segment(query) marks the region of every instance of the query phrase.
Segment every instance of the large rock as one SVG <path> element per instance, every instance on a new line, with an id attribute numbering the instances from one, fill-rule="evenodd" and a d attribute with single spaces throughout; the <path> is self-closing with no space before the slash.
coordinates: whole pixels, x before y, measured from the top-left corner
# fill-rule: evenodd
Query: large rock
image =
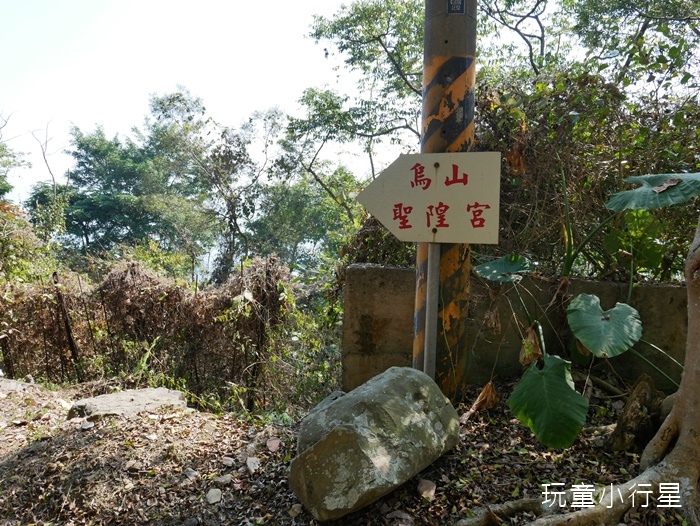
<path id="1" fill-rule="evenodd" d="M 182 392 L 161 387 L 125 391 L 101 395 L 91 398 L 79 400 L 74 403 L 69 412 L 68 417 L 86 417 L 93 419 L 104 416 L 133 414 L 142 411 L 153 411 L 161 407 L 169 407 L 175 410 L 187 408 L 185 396 Z"/>
<path id="2" fill-rule="evenodd" d="M 344 396 L 332 395 L 309 413 L 302 422 L 298 438 L 298 455 L 291 463 L 290 485 L 293 491 L 311 513 L 319 520 L 337 519 L 370 504 L 413 477 L 458 443 L 459 437 L 459 422 L 457 413 L 435 383 L 425 373 L 409 368 L 392 367 Z"/>

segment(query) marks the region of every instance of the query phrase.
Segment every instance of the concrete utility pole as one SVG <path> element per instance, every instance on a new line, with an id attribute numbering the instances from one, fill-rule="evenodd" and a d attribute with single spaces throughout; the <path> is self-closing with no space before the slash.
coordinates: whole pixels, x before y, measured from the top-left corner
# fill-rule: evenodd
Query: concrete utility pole
<path id="1" fill-rule="evenodd" d="M 474 140 L 474 106 L 477 0 L 426 0 L 423 93 L 422 142 L 421 153 L 465 152 L 471 150 Z M 435 381 L 452 401 L 459 401 L 464 387 L 468 353 L 466 341 L 469 291 L 470 257 L 470 245 L 460 244 L 441 244 Z M 428 243 L 419 243 L 417 252 L 416 293 L 414 323 L 415 334 L 413 354 L 413 367 L 423 370 L 425 341 Z"/>

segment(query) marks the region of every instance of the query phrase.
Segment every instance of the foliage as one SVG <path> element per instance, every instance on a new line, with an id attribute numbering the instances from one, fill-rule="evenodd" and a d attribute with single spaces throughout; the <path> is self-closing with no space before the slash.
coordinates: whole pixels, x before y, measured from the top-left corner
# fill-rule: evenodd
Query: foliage
<path id="1" fill-rule="evenodd" d="M 514 254 L 510 254 L 489 262 L 483 263 L 474 267 L 474 271 L 483 278 L 493 281 L 504 282 L 518 282 L 522 277 L 522 275 L 532 270 L 530 263 L 525 257 Z"/>
<path id="2" fill-rule="evenodd" d="M 572 445 L 585 423 L 589 403 L 575 389 L 570 370 L 570 363 L 556 356 L 544 356 L 542 367 L 535 362 L 527 370 L 507 401 L 509 407 L 524 425 L 528 426 L 540 442 L 550 448 L 567 448 Z"/>
<path id="3" fill-rule="evenodd" d="M 645 79 L 667 88 L 677 82 L 685 86 L 692 80 L 697 70 L 697 45 L 700 40 L 698 25 L 700 18 L 697 3 L 690 0 L 635 1 L 625 0 L 602 1 L 598 0 L 567 0 L 562 3 L 574 19 L 573 29 L 591 53 L 597 55 L 601 69 L 610 67 L 616 81 L 627 85 Z"/>
<path id="4" fill-rule="evenodd" d="M 622 229 L 624 218 L 618 218 L 602 227 L 592 239 L 587 237 L 609 215 L 605 203 L 607 196 L 621 188 L 622 179 L 652 166 L 662 173 L 674 167 L 690 170 L 697 165 L 697 127 L 680 125 L 679 114 L 687 123 L 700 121 L 700 113 L 695 99 L 671 99 L 657 102 L 634 98 L 599 76 L 571 71 L 537 77 L 531 86 L 513 85 L 483 91 L 477 104 L 480 109 L 477 134 L 480 149 L 489 150 L 504 149 L 507 173 L 503 174 L 501 183 L 502 225 L 500 251 L 528 255 L 543 273 L 558 274 L 558 263 L 585 240 L 585 249 L 578 252 L 573 267 L 574 273 L 605 276 L 616 273 L 624 278 L 630 266 L 619 267 L 617 249 L 611 253 L 603 243 L 609 232 Z M 660 223 L 657 240 L 667 248 L 664 275 L 671 276 L 681 271 L 684 249 L 683 239 L 687 239 L 693 221 L 690 210 L 660 211 L 665 220 Z M 564 171 L 566 184 L 558 184 Z M 659 276 L 662 268 L 651 273 Z M 490 83 L 486 71 L 484 81 Z"/>
<path id="5" fill-rule="evenodd" d="M 336 385 L 338 373 L 337 327 L 333 324 L 323 327 L 323 316 L 302 312 L 295 307 L 289 272 L 275 257 L 251 260 L 222 286 L 193 291 L 187 284 L 160 277 L 135 262 L 120 263 L 98 284 L 91 286 L 75 274 L 60 275 L 55 283 L 20 283 L 16 280 L 0 282 L 0 359 L 4 373 L 16 378 L 29 374 L 48 382 L 62 383 L 75 381 L 79 370 L 85 381 L 120 376 L 134 385 L 162 385 L 186 389 L 194 403 L 205 409 L 221 411 L 284 411 L 286 402 L 292 400 L 300 407 L 306 407 Z"/>
<path id="6" fill-rule="evenodd" d="M 2 131 L 7 124 L 9 119 L 0 114 L 0 203 L 4 200 L 6 196 L 13 188 L 9 183 L 7 178 L 9 171 L 15 168 L 29 165 L 22 158 L 22 154 L 14 151 L 3 141 Z"/>
<path id="7" fill-rule="evenodd" d="M 628 279 L 628 274 L 642 271 L 646 277 L 667 279 L 680 274 L 685 240 L 693 223 L 688 210 L 664 211 L 664 222 L 655 214 L 659 244 L 668 248 L 664 260 L 653 259 L 647 247 L 633 247 L 634 265 L 620 264 L 619 248 L 604 241 L 625 228 L 624 217 L 601 227 L 593 238 L 586 239 L 606 216 L 605 198 L 621 188 L 622 178 L 645 172 L 698 171 L 698 88 L 688 75 L 697 65 L 697 47 L 690 44 L 697 19 L 688 1 L 635 4 L 623 0 L 604 6 L 595 0 L 570 0 L 556 7 L 544 1 L 516 1 L 481 3 L 480 49 L 476 114 L 476 149 L 502 152 L 506 162 L 502 178 L 501 245 L 495 250 L 482 246 L 483 253 L 495 258 L 508 253 L 527 254 L 544 274 L 559 274 L 558 263 L 564 262 L 567 273 Z M 372 163 L 377 152 L 372 142 L 386 136 L 410 149 L 415 147 L 418 127 L 408 124 L 420 108 L 419 87 L 423 5 L 419 2 L 394 2 L 355 1 L 330 18 L 316 17 L 311 36 L 329 45 L 329 60 L 339 60 L 359 86 L 351 94 L 313 88 L 301 99 L 307 110 L 306 117 L 289 121 L 292 138 L 309 142 L 313 159 L 329 141 L 363 143 Z M 502 40 L 509 31 L 525 45 L 523 54 Z M 646 25 L 643 36 L 634 40 L 640 26 Z M 574 59 L 588 49 L 586 61 Z M 379 92 L 383 106 L 373 105 Z M 568 213 L 571 228 L 563 228 Z M 496 53 L 488 43 L 497 40 Z M 618 41 L 607 40 L 618 32 Z M 567 183 L 558 183 L 563 172 Z M 566 195 L 570 209 L 563 209 Z"/>
<path id="8" fill-rule="evenodd" d="M 659 174 L 639 176 L 626 178 L 625 182 L 641 185 L 638 189 L 623 191 L 616 194 L 607 202 L 607 207 L 618 212 L 625 210 L 652 210 L 685 202 L 700 194 L 700 173 L 687 173 L 685 174 Z"/>
<path id="9" fill-rule="evenodd" d="M 31 225 L 20 210 L 9 204 L 0 202 L 0 281 L 32 282 L 48 275 L 55 261 L 51 250 L 47 247 L 34 235 Z"/>
<path id="10" fill-rule="evenodd" d="M 198 254 L 209 239 L 210 221 L 202 210 L 203 198 L 194 193 L 177 178 L 188 175 L 168 173 L 162 169 L 162 158 L 167 152 L 156 155 L 147 146 L 138 144 L 130 139 L 123 142 L 117 137 L 108 140 L 101 128 L 87 134 L 74 127 L 71 153 L 75 160 L 75 167 L 67 173 L 68 185 L 56 187 L 45 184 L 35 186 L 27 204 L 35 224 L 50 232 L 56 221 L 56 213 L 49 213 L 50 225 L 44 225 L 48 211 L 62 203 L 59 198 L 67 199 L 65 214 L 66 241 L 88 253 L 98 253 L 109 250 L 119 244 L 134 244 L 151 238 L 173 248 L 185 249 L 194 246 L 194 252 Z"/>
<path id="11" fill-rule="evenodd" d="M 344 6 L 332 18 L 316 17 L 310 36 L 317 40 L 330 40 L 339 53 L 347 69 L 358 74 L 356 97 L 350 98 L 328 91 L 307 90 L 301 102 L 307 107 L 308 119 L 292 122 L 297 132 L 314 129 L 314 134 L 321 140 L 335 139 L 341 141 L 360 140 L 371 157 L 376 143 L 386 136 L 400 142 L 405 134 L 414 142 L 419 136 L 418 121 L 421 94 L 423 52 L 422 41 L 424 12 L 421 3 L 396 0 L 367 0 Z"/>
<path id="12" fill-rule="evenodd" d="M 262 171 L 256 171 L 247 149 L 250 139 L 232 128 L 221 125 L 208 116 L 201 100 L 182 89 L 174 93 L 151 97 L 151 110 L 154 120 L 150 125 L 149 148 L 155 152 L 162 152 L 164 168 L 174 179 L 175 184 L 183 189 L 185 195 L 191 194 L 194 189 L 202 202 L 195 206 L 204 208 L 206 217 L 216 217 L 219 249 L 212 277 L 216 283 L 223 283 L 232 271 L 236 256 L 242 253 L 244 258 L 248 256 L 248 242 L 241 223 L 252 216 L 257 195 L 257 183 Z M 275 118 L 262 118 L 265 134 L 274 134 L 277 128 Z M 263 141 L 266 146 L 270 137 L 264 137 Z"/>
<path id="13" fill-rule="evenodd" d="M 248 222 L 245 230 L 250 240 L 249 248 L 253 253 L 264 255 L 275 253 L 291 267 L 299 265 L 304 268 L 315 267 L 319 265 L 322 254 L 337 254 L 340 240 L 339 233 L 349 231 L 354 226 L 341 206 L 308 174 L 302 174 L 298 179 L 269 184 L 261 188 L 255 218 Z M 334 193 L 342 195 L 346 198 L 359 185 L 351 173 L 339 167 L 327 180 Z M 353 211 L 352 218 L 359 212 L 359 205 L 350 201 L 347 206 L 352 206 Z"/>
<path id="14" fill-rule="evenodd" d="M 580 294 L 572 299 L 567 310 L 568 325 L 583 347 L 600 358 L 613 357 L 623 353 L 631 348 L 641 338 L 642 330 L 642 324 L 637 311 L 633 307 L 619 302 L 611 310 L 603 311 L 598 296 L 585 294 Z"/>

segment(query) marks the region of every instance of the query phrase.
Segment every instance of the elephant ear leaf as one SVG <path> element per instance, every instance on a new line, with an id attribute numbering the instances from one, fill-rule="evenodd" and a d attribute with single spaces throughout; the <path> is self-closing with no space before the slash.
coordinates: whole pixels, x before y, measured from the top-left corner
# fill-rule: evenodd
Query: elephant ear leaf
<path id="1" fill-rule="evenodd" d="M 569 325 L 573 333 L 582 345 L 598 357 L 612 357 L 621 354 L 629 349 L 641 338 L 642 330 L 642 324 L 637 310 L 627 304 L 617 303 L 615 307 L 607 311 L 602 310 L 598 296 L 581 293 L 571 301 L 567 311 L 567 317 Z"/>
<path id="2" fill-rule="evenodd" d="M 474 269 L 478 275 L 491 281 L 506 282 L 519 282 L 523 274 L 530 272 L 532 267 L 529 261 L 525 257 L 518 255 L 510 254 L 489 262 L 477 265 Z"/>
<path id="3" fill-rule="evenodd" d="M 552 449 L 567 448 L 572 445 L 584 425 L 589 403 L 575 390 L 570 371 L 570 363 L 557 356 L 550 355 L 545 357 L 541 369 L 536 362 L 528 368 L 507 401 L 508 406 L 518 419 L 532 431 L 540 443 Z"/>
<path id="4" fill-rule="evenodd" d="M 626 178 L 625 182 L 641 185 L 640 187 L 614 194 L 606 204 L 607 208 L 619 212 L 630 209 L 636 209 L 651 210 L 683 203 L 700 194 L 700 173 L 687 173 L 685 174 L 660 174 L 637 176 Z"/>

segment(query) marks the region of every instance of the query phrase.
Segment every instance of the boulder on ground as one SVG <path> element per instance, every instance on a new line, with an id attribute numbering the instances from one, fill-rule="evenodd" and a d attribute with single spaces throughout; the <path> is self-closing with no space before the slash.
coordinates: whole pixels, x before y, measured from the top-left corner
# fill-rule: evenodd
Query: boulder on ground
<path id="1" fill-rule="evenodd" d="M 182 392 L 161 387 L 159 388 L 152 388 L 122 391 L 79 400 L 75 402 L 69 411 L 68 418 L 85 417 L 92 419 L 107 416 L 132 414 L 142 411 L 152 411 L 165 406 L 170 407 L 174 410 L 187 409 L 185 396 Z"/>
<path id="2" fill-rule="evenodd" d="M 431 378 L 422 372 L 409 368 L 393 367 L 340 398 L 335 392 L 331 402 L 327 399 L 308 414 L 302 422 L 298 438 L 298 456 L 291 462 L 290 487 L 308 510 L 319 520 L 333 520 L 365 507 L 413 477 L 457 444 L 459 439 L 459 419 L 456 411 Z"/>

